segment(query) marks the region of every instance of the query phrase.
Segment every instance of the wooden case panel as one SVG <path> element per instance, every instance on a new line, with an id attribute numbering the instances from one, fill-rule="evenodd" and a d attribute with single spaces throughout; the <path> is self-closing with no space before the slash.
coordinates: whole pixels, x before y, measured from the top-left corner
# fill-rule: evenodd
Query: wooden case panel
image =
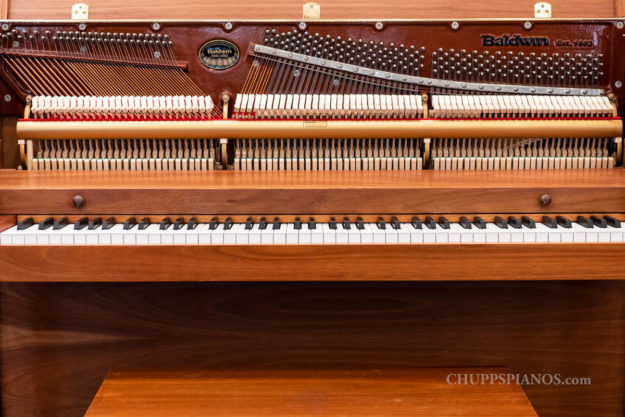
<path id="1" fill-rule="evenodd" d="M 460 171 L 370 171 L 260 172 L 219 171 L 207 172 L 144 171 L 48 172 L 0 171 L 0 214 L 82 215 L 109 214 L 218 214 L 222 215 L 287 214 L 296 215 L 319 214 L 392 214 L 515 213 L 520 214 L 543 213 L 625 213 L 625 170 L 617 168 L 608 170 Z M 75 195 L 84 197 L 84 205 L 78 209 L 72 204 Z M 549 194 L 552 200 L 549 206 L 542 206 L 540 197 Z"/>
<path id="2" fill-rule="evenodd" d="M 378 284 L 357 282 L 353 283 L 142 284 L 0 284 L 1 340 L 2 417 L 49 415 L 60 417 L 82 417 L 109 368 L 207 369 L 216 370 L 247 369 L 253 370 L 306 369 L 326 370 L 401 368 L 420 366 L 472 366 L 507 365 L 515 374 L 550 373 L 564 377 L 591 378 L 592 385 L 525 385 L 526 394 L 540 417 L 620 417 L 624 414 L 625 292 L 624 282 L 442 283 L 409 283 Z"/>
<path id="3" fill-rule="evenodd" d="M 119 0 L 107 1 L 88 1 L 89 7 L 89 18 L 94 19 L 188 19 L 206 18 L 230 20 L 235 19 L 301 19 L 303 1 L 277 0 L 265 3 L 249 0 L 241 0 L 220 4 L 207 4 L 196 0 L 156 1 L 142 1 L 130 3 Z M 483 0 L 466 2 L 442 1 L 431 0 L 414 3 L 398 0 L 382 3 L 370 0 L 344 0 L 339 2 L 326 0 L 316 2 L 321 4 L 321 17 L 332 19 L 348 19 L 439 18 L 443 17 L 464 18 L 530 18 L 534 16 L 533 1 L 517 1 L 509 0 L 496 2 Z M 27 2 L 16 0 L 3 0 L 3 4 L 9 19 L 70 19 L 73 0 L 61 0 L 53 4 L 45 0 L 35 0 Z M 619 0 L 553 0 L 551 3 L 554 17 L 601 17 L 624 16 L 625 10 Z"/>

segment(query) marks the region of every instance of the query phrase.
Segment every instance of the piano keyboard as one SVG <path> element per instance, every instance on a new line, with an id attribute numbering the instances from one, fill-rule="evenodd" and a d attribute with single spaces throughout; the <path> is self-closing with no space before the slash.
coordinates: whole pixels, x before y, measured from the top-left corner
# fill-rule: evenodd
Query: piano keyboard
<path id="1" fill-rule="evenodd" d="M 133 216 L 119 223 L 114 217 L 82 218 L 71 224 L 65 217 L 56 219 L 48 218 L 37 223 L 30 217 L 22 220 L 16 225 L 0 234 L 0 245 L 291 245 L 432 244 L 540 244 L 563 243 L 623 243 L 624 235 L 620 220 L 610 216 L 578 216 L 573 219 L 562 216 L 550 217 L 545 215 L 540 222 L 526 216 L 505 218 L 497 215 L 490 223 L 479 217 L 462 217 L 455 223 L 443 217 L 434 218 L 430 216 L 423 218 L 414 216 L 410 221 L 401 221 L 395 217 L 387 218 L 381 217 L 375 222 L 365 222 L 360 218 L 329 219 L 325 222 L 317 222 L 314 218 L 296 219 L 290 222 L 283 222 L 277 217 L 271 219 L 263 218 L 254 222 L 250 217 L 244 222 L 235 222 L 228 218 L 221 220 L 215 217 L 207 223 L 198 222 L 197 218 L 163 218 L 159 223 L 151 222 L 149 218 L 138 219 Z"/>

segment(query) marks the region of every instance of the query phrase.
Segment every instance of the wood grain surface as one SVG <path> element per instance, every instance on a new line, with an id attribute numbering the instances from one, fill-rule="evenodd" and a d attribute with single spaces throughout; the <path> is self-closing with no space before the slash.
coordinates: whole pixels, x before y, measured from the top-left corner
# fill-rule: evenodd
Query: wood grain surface
<path id="1" fill-rule="evenodd" d="M 625 310 L 625 282 L 580 282 L 364 283 L 322 283 L 50 284 L 0 283 L 0 349 L 3 417 L 47 416 L 82 417 L 110 368 L 138 369 L 275 370 L 318 370 L 401 369 L 425 366 L 480 366 L 503 365 L 520 374 L 558 374 L 562 377 L 591 378 L 592 385 L 524 385 L 525 392 L 540 417 L 620 417 L 624 414 Z"/>
<path id="2" fill-rule="evenodd" d="M 12 215 L 0 215 L 0 232 L 1 232 L 15 225 L 16 223 L 16 216 Z"/>
<path id="3" fill-rule="evenodd" d="M 470 375 L 476 378 L 495 378 L 512 373 L 509 369 L 502 367 L 464 368 L 417 368 L 409 370 L 337 370 L 307 371 L 297 370 L 275 371 L 236 371 L 232 372 L 206 371 L 113 371 L 107 376 L 84 417 L 167 417 L 178 415 L 189 417 L 230 417 L 235 416 L 280 417 L 339 416 L 362 417 L 375 416 L 447 417 L 451 416 L 464 417 L 538 417 L 522 389 L 516 382 L 457 384 L 458 375 Z"/>
<path id="4" fill-rule="evenodd" d="M 234 20 L 257 19 L 300 19 L 302 15 L 302 5 L 307 1 L 277 0 L 266 2 L 260 2 L 249 0 L 239 0 L 226 3 L 200 2 L 196 0 L 152 1 L 126 2 L 121 0 L 101 1 L 88 1 L 90 19 L 221 19 Z M 393 0 L 382 3 L 371 0 L 344 0 L 339 2 L 327 0 L 320 0 L 322 18 L 335 19 L 381 19 L 500 18 L 530 18 L 534 16 L 534 1 L 520 1 L 507 0 L 496 2 L 488 0 L 475 0 L 468 2 L 460 2 L 448 0 L 440 1 L 431 0 L 418 2 Z M 8 0 L 8 17 L 12 19 L 70 19 L 73 0 L 62 0 L 54 2 L 43 0 L 32 0 L 27 2 L 18 0 Z M 551 0 L 553 17 L 614 17 L 617 12 L 617 0 Z"/>
<path id="5" fill-rule="evenodd" d="M 504 213 L 625 212 L 625 170 L 617 168 L 606 170 L 519 171 L 432 171 L 410 172 L 387 171 L 305 172 L 272 172 L 252 173 L 232 171 L 198 172 L 30 172 L 10 170 L 0 171 L 0 214 L 172 214 L 327 214 L 348 213 L 352 214 L 421 213 Z M 85 201 L 84 207 L 74 208 L 72 201 L 74 195 L 81 195 Z M 546 208 L 540 204 L 540 196 L 548 193 L 553 200 Z"/>
<path id="6" fill-rule="evenodd" d="M 428 244 L 424 245 L 301 245 L 143 246 L 0 246 L 0 281 L 35 282 L 150 281 L 367 281 L 531 280 L 570 280 L 625 279 L 625 244 L 502 244 L 496 245 Z"/>

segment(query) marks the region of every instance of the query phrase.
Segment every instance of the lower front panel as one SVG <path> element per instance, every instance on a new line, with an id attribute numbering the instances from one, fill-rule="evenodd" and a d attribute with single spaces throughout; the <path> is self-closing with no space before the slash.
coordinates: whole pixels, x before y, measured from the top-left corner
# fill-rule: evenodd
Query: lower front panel
<path id="1" fill-rule="evenodd" d="M 38 416 L 82 417 L 109 368 L 248 370 L 410 368 L 420 366 L 506 366 L 520 375 L 558 375 L 563 378 L 587 378 L 586 382 L 575 385 L 531 383 L 522 386 L 540 417 L 622 416 L 625 410 L 623 375 L 625 368 L 625 285 L 622 281 L 564 282 L 380 283 L 129 283 L 51 284 L 5 283 L 0 285 L 0 346 L 2 417 Z"/>

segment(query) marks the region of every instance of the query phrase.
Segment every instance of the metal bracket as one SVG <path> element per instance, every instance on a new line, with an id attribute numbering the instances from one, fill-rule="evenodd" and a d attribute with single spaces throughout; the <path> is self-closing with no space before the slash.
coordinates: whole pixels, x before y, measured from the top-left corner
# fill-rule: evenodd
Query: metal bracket
<path id="1" fill-rule="evenodd" d="M 319 19 L 321 18 L 320 11 L 320 7 L 321 7 L 319 3 L 311 2 L 303 4 L 303 19 L 306 20 L 312 20 Z"/>
<path id="2" fill-rule="evenodd" d="M 552 7 L 550 3 L 546 2 L 539 2 L 534 5 L 534 17 L 537 18 L 551 18 L 552 16 Z"/>
<path id="3" fill-rule="evenodd" d="M 88 19 L 89 7 L 87 4 L 81 3 L 77 3 L 72 6 L 71 13 L 71 19 L 74 20 L 86 20 Z"/>

